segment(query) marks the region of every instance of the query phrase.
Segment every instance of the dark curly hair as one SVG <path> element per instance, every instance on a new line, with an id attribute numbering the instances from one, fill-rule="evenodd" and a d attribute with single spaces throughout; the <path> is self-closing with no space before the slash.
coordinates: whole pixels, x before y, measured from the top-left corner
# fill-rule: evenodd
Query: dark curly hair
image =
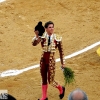
<path id="1" fill-rule="evenodd" d="M 44 27 L 46 28 L 51 24 L 53 24 L 54 27 L 54 23 L 51 21 L 49 21 L 45 23 Z"/>

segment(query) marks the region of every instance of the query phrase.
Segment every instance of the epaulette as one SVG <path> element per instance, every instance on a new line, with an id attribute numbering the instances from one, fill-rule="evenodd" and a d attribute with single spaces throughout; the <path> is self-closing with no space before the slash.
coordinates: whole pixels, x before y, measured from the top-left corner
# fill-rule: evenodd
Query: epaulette
<path id="1" fill-rule="evenodd" d="M 55 34 L 55 40 L 57 41 L 61 41 L 62 39 L 62 37 L 57 34 Z"/>
<path id="2" fill-rule="evenodd" d="M 46 33 L 43 33 L 42 37 L 41 35 L 41 38 L 45 38 L 46 37 Z"/>

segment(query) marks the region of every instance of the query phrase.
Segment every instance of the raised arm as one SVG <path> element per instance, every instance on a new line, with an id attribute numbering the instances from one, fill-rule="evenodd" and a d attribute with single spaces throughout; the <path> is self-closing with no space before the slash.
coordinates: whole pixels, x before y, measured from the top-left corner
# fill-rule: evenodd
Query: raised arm
<path id="1" fill-rule="evenodd" d="M 39 23 L 35 26 L 34 31 L 36 35 L 32 40 L 32 45 L 35 46 L 38 44 L 39 44 L 40 40 L 41 42 L 41 37 L 45 31 L 45 29 L 42 25 L 42 24 L 41 20 L 40 22 L 37 22 Z"/>
<path id="2" fill-rule="evenodd" d="M 38 31 L 34 31 L 36 35 L 32 40 L 32 45 L 35 46 L 38 44 L 39 44 L 40 40 L 41 42 L 41 37 L 39 36 L 38 35 L 39 32 Z"/>

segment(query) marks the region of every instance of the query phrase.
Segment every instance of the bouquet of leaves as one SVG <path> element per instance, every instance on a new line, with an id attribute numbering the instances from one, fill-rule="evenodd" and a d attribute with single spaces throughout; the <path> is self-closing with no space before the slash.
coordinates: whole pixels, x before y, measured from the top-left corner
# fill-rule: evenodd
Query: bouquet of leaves
<path id="1" fill-rule="evenodd" d="M 69 84 L 74 82 L 75 81 L 74 76 L 75 78 L 74 71 L 71 70 L 73 69 L 66 67 L 63 68 L 63 73 L 65 82 L 64 86 L 66 86 L 68 84 L 69 86 Z"/>

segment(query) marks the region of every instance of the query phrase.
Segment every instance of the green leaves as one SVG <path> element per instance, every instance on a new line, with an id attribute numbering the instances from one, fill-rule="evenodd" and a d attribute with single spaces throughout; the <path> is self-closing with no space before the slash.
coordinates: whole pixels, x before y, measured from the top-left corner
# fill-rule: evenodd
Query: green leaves
<path id="1" fill-rule="evenodd" d="M 75 81 L 74 76 L 74 71 L 71 70 L 73 69 L 66 67 L 64 67 L 63 72 L 65 83 L 64 87 L 65 86 L 68 84 L 69 86 L 69 84 L 74 82 Z"/>

